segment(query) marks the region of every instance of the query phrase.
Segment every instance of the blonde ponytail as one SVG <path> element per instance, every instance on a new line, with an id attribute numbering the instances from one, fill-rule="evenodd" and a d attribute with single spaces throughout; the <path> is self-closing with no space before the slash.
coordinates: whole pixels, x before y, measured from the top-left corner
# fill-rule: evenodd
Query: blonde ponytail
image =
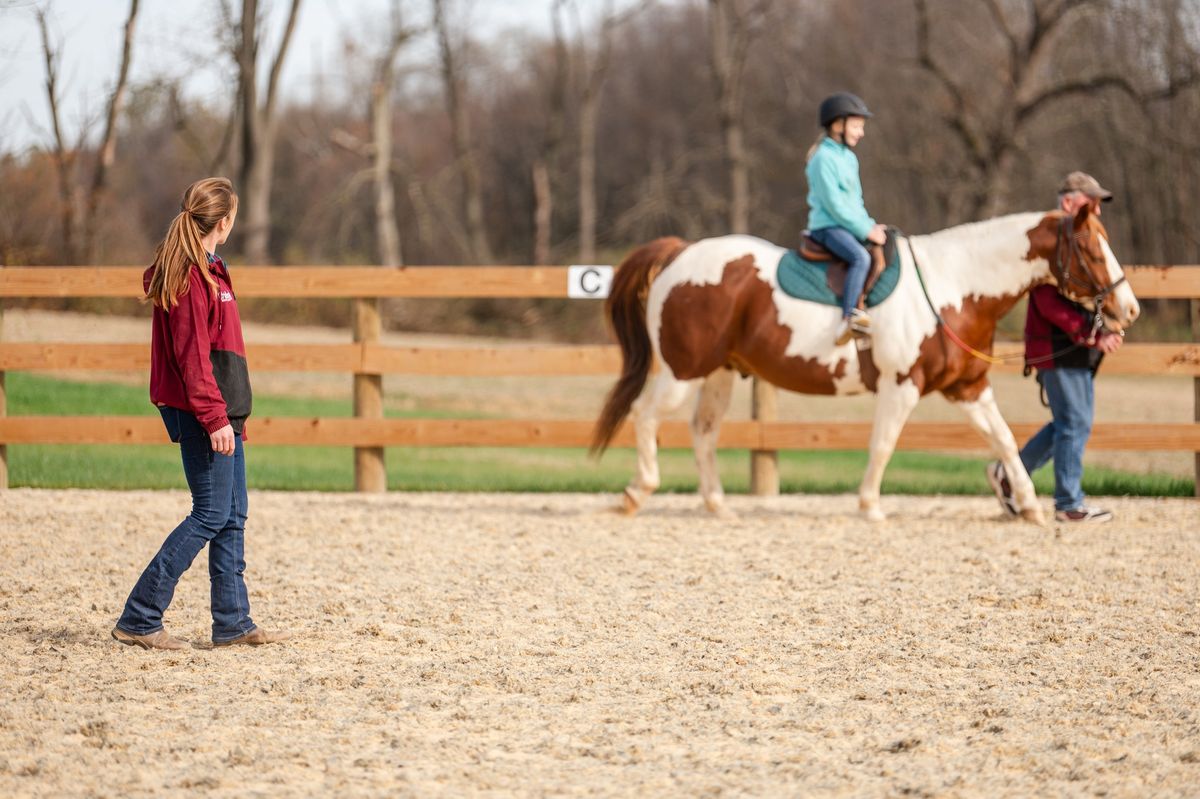
<path id="1" fill-rule="evenodd" d="M 220 221 L 236 210 L 238 199 L 229 180 L 225 178 L 207 178 L 190 185 L 183 195 L 180 213 L 172 220 L 166 235 L 156 248 L 153 272 L 146 298 L 157 307 L 167 310 L 175 306 L 188 288 L 190 268 L 194 264 L 199 267 L 201 275 L 215 296 L 218 290 L 216 282 L 210 272 L 202 239 L 212 231 Z"/>
<path id="2" fill-rule="evenodd" d="M 805 159 L 806 164 L 811 161 L 823 141 L 827 135 L 827 131 L 823 129 L 819 134 L 808 150 Z"/>

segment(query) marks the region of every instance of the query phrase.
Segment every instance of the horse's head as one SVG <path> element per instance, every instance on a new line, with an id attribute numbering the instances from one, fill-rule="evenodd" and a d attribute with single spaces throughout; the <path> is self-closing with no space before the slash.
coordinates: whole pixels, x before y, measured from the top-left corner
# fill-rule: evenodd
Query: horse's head
<path id="1" fill-rule="evenodd" d="M 1120 264 L 1110 248 L 1106 230 L 1089 205 L 1085 205 L 1074 215 L 1056 211 L 1046 215 L 1036 227 L 1027 232 L 1030 244 L 1026 259 L 1045 259 L 1049 263 L 1050 273 L 1063 295 L 1093 311 L 1101 311 L 1109 328 L 1123 329 L 1131 325 L 1140 313 L 1140 307 Z"/>

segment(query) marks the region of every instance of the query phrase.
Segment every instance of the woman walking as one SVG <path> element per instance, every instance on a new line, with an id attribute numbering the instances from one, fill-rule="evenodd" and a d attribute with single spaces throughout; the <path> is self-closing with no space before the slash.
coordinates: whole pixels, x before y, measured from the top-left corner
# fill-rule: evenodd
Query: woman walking
<path id="1" fill-rule="evenodd" d="M 158 408 L 171 441 L 179 443 L 185 476 L 192 494 L 192 512 L 171 532 L 132 589 L 111 636 L 121 643 L 149 649 L 185 649 L 189 644 L 171 636 L 163 626 L 163 616 L 171 601 L 178 580 L 207 543 L 211 586 L 212 641 L 215 646 L 268 644 L 287 637 L 260 629 L 251 619 L 244 577 L 244 527 L 248 512 L 242 434 L 251 409 L 251 392 L 239 315 L 228 270 L 214 250 L 228 238 L 236 220 L 238 200 L 229 179 L 208 177 L 193 184 L 184 192 L 181 208 L 155 253 L 154 263 L 144 274 L 144 291 L 154 306 L 151 353 L 150 399 Z"/>

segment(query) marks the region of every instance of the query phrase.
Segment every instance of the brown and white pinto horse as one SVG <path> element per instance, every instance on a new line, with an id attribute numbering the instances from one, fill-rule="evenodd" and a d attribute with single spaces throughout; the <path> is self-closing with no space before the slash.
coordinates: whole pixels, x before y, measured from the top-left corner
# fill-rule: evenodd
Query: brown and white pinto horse
<path id="1" fill-rule="evenodd" d="M 634 513 L 659 485 L 656 433 L 661 416 L 680 406 L 694 390 L 699 389 L 691 427 L 703 501 L 714 514 L 726 512 L 715 459 L 718 428 L 729 404 L 735 371 L 757 376 L 787 390 L 812 394 L 840 395 L 874 391 L 877 395 L 868 465 L 859 490 L 860 509 L 872 520 L 882 520 L 879 485 L 902 428 L 920 397 L 936 390 L 960 408 L 1005 466 L 1023 517 L 1042 523 L 1044 517 L 1010 429 L 1002 417 L 988 379 L 989 362 L 968 352 L 966 346 L 990 356 L 997 322 L 1032 286 L 1052 280 L 1093 289 L 1109 328 L 1124 329 L 1139 315 L 1139 305 L 1109 245 L 1101 222 L 1085 207 L 1073 219 L 1059 212 L 1015 214 L 900 241 L 901 275 L 893 294 L 871 310 L 873 335 L 868 349 L 833 344 L 841 309 L 790 297 L 780 290 L 775 270 L 785 249 L 751 236 L 731 235 L 688 243 L 676 238 L 660 238 L 633 251 L 617 269 L 606 310 L 623 353 L 623 372 L 609 394 L 594 432 L 593 453 L 604 451 L 624 418 L 632 412 L 638 451 L 637 472 L 624 493 L 625 511 Z M 662 366 L 647 385 L 653 361 Z"/>

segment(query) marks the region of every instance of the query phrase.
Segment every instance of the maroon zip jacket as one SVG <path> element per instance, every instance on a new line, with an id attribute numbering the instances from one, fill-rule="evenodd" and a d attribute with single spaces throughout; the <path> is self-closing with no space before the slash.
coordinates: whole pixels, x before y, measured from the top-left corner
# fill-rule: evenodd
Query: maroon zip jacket
<path id="1" fill-rule="evenodd" d="M 230 423 L 236 433 L 243 433 L 245 420 L 251 414 L 252 396 L 239 313 L 228 270 L 221 258 L 214 258 L 209 267 L 219 289 L 216 296 L 195 265 L 190 268 L 188 287 L 169 311 L 155 306 L 153 311 L 151 353 L 150 398 L 155 405 L 166 405 L 192 413 L 210 434 Z M 148 292 L 154 266 L 144 272 L 144 291 Z"/>
<path id="2" fill-rule="evenodd" d="M 1081 306 L 1063 297 L 1054 285 L 1045 284 L 1033 288 L 1029 293 L 1025 331 L 1025 361 L 1027 366 L 1043 370 L 1057 368 L 1087 368 L 1095 372 L 1104 354 L 1087 342 L 1092 328 L 1092 314 Z"/>

